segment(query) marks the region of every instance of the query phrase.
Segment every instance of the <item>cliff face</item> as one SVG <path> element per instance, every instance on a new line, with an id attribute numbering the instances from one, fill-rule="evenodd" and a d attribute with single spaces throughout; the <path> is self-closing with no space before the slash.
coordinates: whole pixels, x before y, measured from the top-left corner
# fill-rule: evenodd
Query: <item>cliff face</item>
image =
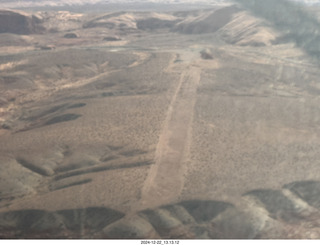
<path id="1" fill-rule="evenodd" d="M 31 34 L 41 33 L 45 30 L 44 29 L 41 25 L 41 20 L 35 16 L 30 16 L 20 13 L 14 11 L 4 10 L 0 10 L 0 33 L 10 33 L 26 35 Z"/>

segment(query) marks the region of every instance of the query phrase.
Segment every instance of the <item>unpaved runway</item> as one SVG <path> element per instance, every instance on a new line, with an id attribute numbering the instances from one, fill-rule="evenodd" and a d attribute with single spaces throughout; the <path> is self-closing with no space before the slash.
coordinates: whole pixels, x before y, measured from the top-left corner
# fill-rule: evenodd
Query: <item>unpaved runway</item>
<path id="1" fill-rule="evenodd" d="M 183 70 L 181 77 L 170 104 L 156 150 L 155 157 L 155 163 L 150 169 L 149 173 L 142 189 L 140 208 L 147 208 L 177 201 L 182 190 L 184 179 L 184 166 L 190 146 L 194 108 L 197 88 L 200 80 L 201 70 L 197 66 L 188 65 Z"/>

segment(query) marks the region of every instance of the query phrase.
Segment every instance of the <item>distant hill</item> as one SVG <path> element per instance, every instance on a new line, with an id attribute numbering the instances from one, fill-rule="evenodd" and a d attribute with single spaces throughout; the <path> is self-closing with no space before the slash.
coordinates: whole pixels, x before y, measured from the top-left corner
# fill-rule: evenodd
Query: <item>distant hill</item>
<path id="1" fill-rule="evenodd" d="M 167 1 L 157 0 L 106 0 L 108 1 L 102 0 L 39 0 L 27 0 L 23 1 L 13 0 L 0 0 L 2 8 L 27 8 L 40 7 L 49 6 L 53 7 L 64 6 L 75 6 L 84 5 L 107 4 L 136 4 L 134 3 L 141 4 L 173 4 L 177 5 L 178 4 L 189 4 L 206 5 L 219 4 L 224 3 L 230 1 L 220 0 L 209 0 L 211 1 L 202 0 L 198 1 L 194 0 L 171 0 Z"/>
<path id="2" fill-rule="evenodd" d="M 39 33 L 43 32 L 44 28 L 41 25 L 41 19 L 33 15 L 28 15 L 20 12 L 5 10 L 0 10 L 0 33 L 6 33 L 23 34 L 25 35 Z"/>

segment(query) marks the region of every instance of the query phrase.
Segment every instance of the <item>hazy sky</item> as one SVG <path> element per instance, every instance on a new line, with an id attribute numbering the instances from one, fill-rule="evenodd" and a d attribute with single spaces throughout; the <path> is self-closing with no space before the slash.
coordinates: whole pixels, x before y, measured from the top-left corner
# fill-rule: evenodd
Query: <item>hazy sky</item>
<path id="1" fill-rule="evenodd" d="M 144 2 L 165 3 L 169 4 L 174 3 L 196 3 L 194 4 L 201 3 L 206 3 L 210 4 L 217 3 L 226 3 L 231 1 L 229 0 L 0 0 L 0 8 L 3 7 L 8 7 L 15 6 L 18 2 L 20 7 L 36 6 L 53 5 L 51 6 L 57 5 L 59 6 L 64 5 L 68 5 L 81 4 L 79 5 L 90 3 L 92 4 L 101 2 L 110 3 L 138 2 L 142 3 Z M 316 4 L 320 4 L 320 0 L 290 0 L 292 1 L 301 2 L 305 3 L 309 5 Z M 264 0 L 267 1 L 269 0 Z"/>

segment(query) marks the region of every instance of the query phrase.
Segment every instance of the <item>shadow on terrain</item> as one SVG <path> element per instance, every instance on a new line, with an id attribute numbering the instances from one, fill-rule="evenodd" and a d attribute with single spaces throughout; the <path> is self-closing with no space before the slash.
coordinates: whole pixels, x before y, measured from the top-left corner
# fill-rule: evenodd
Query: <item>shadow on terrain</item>
<path id="1" fill-rule="evenodd" d="M 50 125 L 58 123 L 70 121 L 78 119 L 78 118 L 82 116 L 78 114 L 66 114 L 58 116 L 52 118 L 45 123 L 45 125 Z"/>
<path id="2" fill-rule="evenodd" d="M 41 210 L 27 210 L 13 211 L 0 214 L 0 237 L 3 238 L 7 237 L 6 234 L 11 234 L 10 238 L 20 238 L 25 237 L 29 238 L 36 237 L 48 237 L 45 235 L 51 234 L 52 237 L 68 237 L 68 235 L 79 237 L 84 234 L 89 230 L 92 232 L 100 229 L 124 217 L 124 214 L 118 211 L 112 209 L 101 207 L 88 207 L 90 208 L 63 210 L 52 212 Z"/>
<path id="3" fill-rule="evenodd" d="M 119 169 L 128 168 L 133 168 L 137 167 L 146 166 L 153 164 L 153 162 L 151 161 L 142 161 L 144 162 L 139 162 L 126 164 L 122 164 L 113 166 L 98 166 L 86 169 L 83 169 L 72 171 L 58 175 L 55 178 L 55 180 L 59 180 L 67 178 L 74 176 L 88 174 L 88 173 L 92 173 L 104 171 Z"/>
<path id="4" fill-rule="evenodd" d="M 18 158 L 16 159 L 19 164 L 28 169 L 38 174 L 45 176 L 50 176 L 47 171 L 43 168 L 36 165 L 22 158 Z"/>
<path id="5" fill-rule="evenodd" d="M 92 179 L 84 179 L 84 180 L 73 182 L 72 183 L 59 186 L 52 185 L 48 188 L 52 191 L 54 191 L 67 188 L 74 186 L 86 184 L 92 182 Z"/>
<path id="6" fill-rule="evenodd" d="M 320 218 L 320 181 L 304 181 L 302 182 L 294 182 L 284 186 L 282 190 L 275 190 L 267 189 L 251 191 L 243 195 L 256 200 L 254 207 L 251 203 L 247 210 L 225 202 L 210 200 L 189 200 L 152 209 L 143 210 L 134 214 L 127 215 L 113 209 L 102 207 L 92 207 L 81 209 L 60 210 L 52 212 L 41 210 L 23 210 L 0 213 L 0 238 L 7 238 L 121 238 L 150 239 L 160 238 L 171 239 L 194 238 L 217 239 L 221 238 L 226 239 L 239 238 L 243 239 L 262 238 L 292 238 L 291 229 L 298 229 L 294 238 L 303 238 L 306 234 L 301 227 L 312 224 L 312 229 L 320 227 L 319 223 L 311 221 Z M 301 206 L 300 202 L 306 202 L 316 208 L 310 213 L 304 214 L 310 208 Z M 290 191 L 294 197 L 286 195 L 286 191 Z M 260 212 L 254 212 L 258 208 Z"/>
<path id="7" fill-rule="evenodd" d="M 297 215 L 298 210 L 294 203 L 287 197 L 283 194 L 281 190 L 276 190 L 260 189 L 262 190 L 258 190 L 250 191 L 244 195 L 253 196 L 259 200 L 264 206 L 269 213 L 271 217 L 276 219 L 279 218 L 284 220 L 287 222 L 294 221 L 294 219 L 299 218 Z"/>
<path id="8" fill-rule="evenodd" d="M 320 182 L 316 181 L 306 181 L 302 182 L 296 182 L 283 186 L 288 189 L 294 193 L 309 204 L 310 205 L 314 207 L 319 209 L 320 207 Z"/>
<path id="9" fill-rule="evenodd" d="M 228 208 L 232 207 L 234 205 L 225 202 L 213 201 L 201 201 L 193 200 L 191 201 L 185 201 L 180 203 L 180 205 L 184 207 L 194 218 L 197 222 L 205 222 L 209 221 Z"/>

